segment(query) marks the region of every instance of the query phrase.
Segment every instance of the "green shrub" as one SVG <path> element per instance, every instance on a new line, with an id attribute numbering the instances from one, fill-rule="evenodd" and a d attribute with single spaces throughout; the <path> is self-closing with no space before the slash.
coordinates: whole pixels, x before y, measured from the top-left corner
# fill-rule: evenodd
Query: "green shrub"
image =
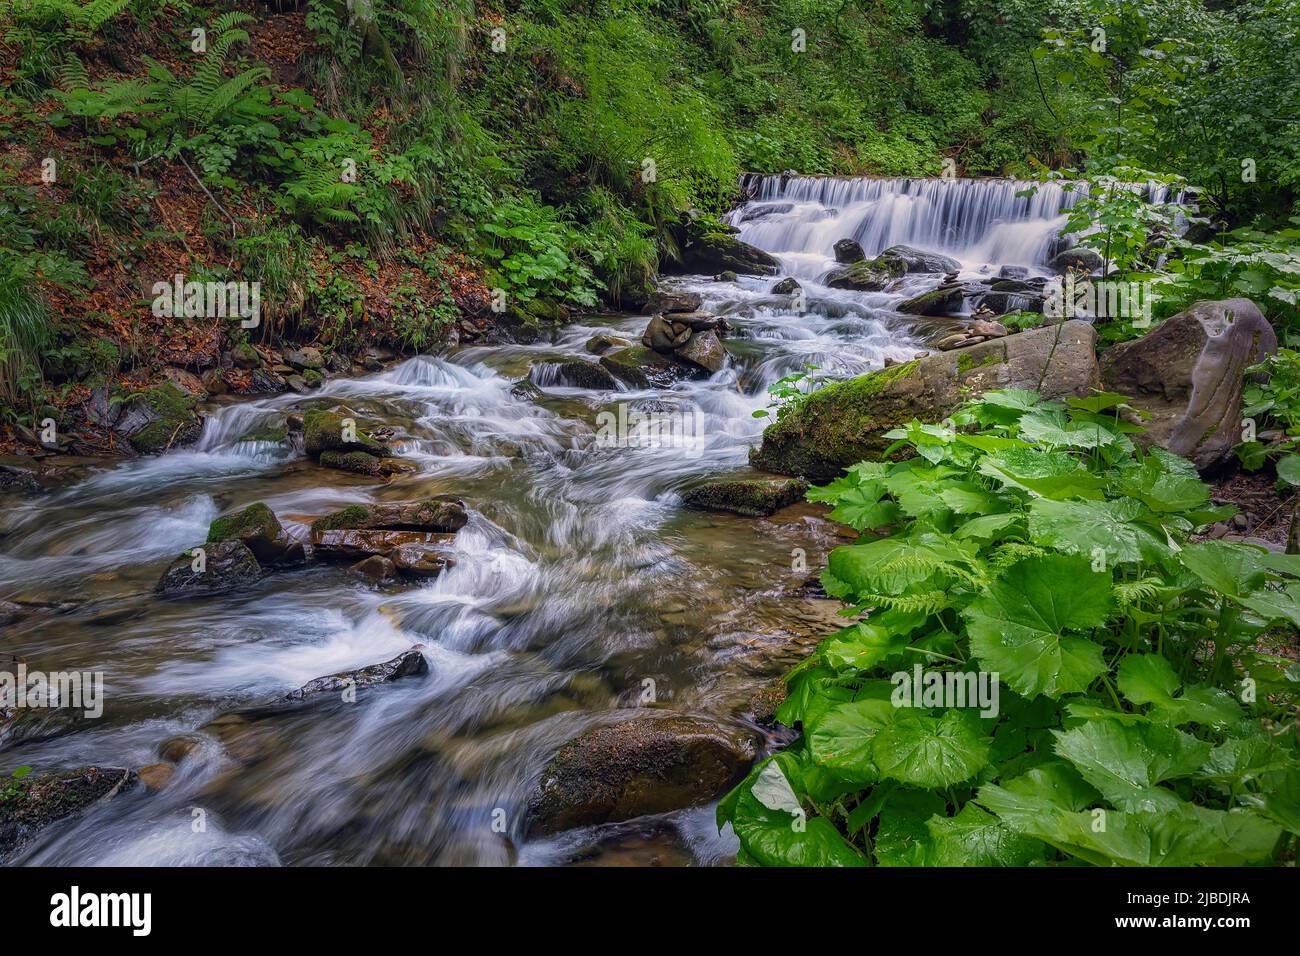
<path id="1" fill-rule="evenodd" d="M 1267 628 L 1300 624 L 1300 557 L 1222 541 L 1190 542 L 1192 532 L 1224 517 L 1190 463 L 1160 450 L 1138 452 L 1119 413 L 1123 398 L 1105 394 L 1060 405 L 1023 391 L 990 392 L 941 426 L 915 422 L 891 434 L 913 459 L 862 463 L 808 497 L 835 505 L 831 516 L 865 533 L 856 543 L 831 551 L 822 585 L 860 619 L 831 636 L 787 678 L 790 693 L 776 717 L 804 734 L 793 748 L 761 762 L 718 807 L 719 826 L 729 821 L 740 839 L 742 863 L 773 865 L 1020 865 L 1075 862 L 1103 865 L 1232 865 L 1291 861 L 1300 824 L 1300 767 L 1294 735 L 1273 733 L 1296 707 L 1295 664 L 1256 649 Z M 975 669 L 999 682 L 995 706 L 980 712 L 950 700 L 920 698 L 913 707 L 901 692 L 920 666 L 944 682 Z"/>

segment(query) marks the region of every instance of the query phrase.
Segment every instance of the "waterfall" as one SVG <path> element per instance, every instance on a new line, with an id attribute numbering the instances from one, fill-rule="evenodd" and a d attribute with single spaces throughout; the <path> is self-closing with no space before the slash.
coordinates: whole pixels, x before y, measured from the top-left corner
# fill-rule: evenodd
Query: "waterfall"
<path id="1" fill-rule="evenodd" d="M 1081 190 L 1069 191 L 1057 183 L 1034 183 L 1009 179 L 849 178 L 779 175 L 746 177 L 744 187 L 748 200 L 729 215 L 730 222 L 740 229 L 740 239 L 784 257 L 830 258 L 834 242 L 847 237 L 859 242 L 869 257 L 899 243 L 950 255 L 971 268 L 989 264 L 1044 265 L 1051 255 L 1059 233 Z"/>

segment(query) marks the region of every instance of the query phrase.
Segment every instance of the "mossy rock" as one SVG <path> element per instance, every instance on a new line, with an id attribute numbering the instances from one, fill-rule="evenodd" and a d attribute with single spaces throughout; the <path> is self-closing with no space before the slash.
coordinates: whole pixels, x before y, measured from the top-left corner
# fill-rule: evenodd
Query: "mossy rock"
<path id="1" fill-rule="evenodd" d="M 345 439 L 345 416 L 332 412 L 312 409 L 303 414 L 304 447 L 307 454 L 318 458 L 324 452 L 362 452 L 379 457 L 386 457 L 390 453 L 388 447 L 369 437 L 354 420 L 352 432 Z"/>
<path id="2" fill-rule="evenodd" d="M 231 347 L 231 356 L 234 363 L 238 368 L 251 369 L 259 368 L 262 364 L 261 357 L 253 346 L 247 342 L 240 342 Z"/>
<path id="3" fill-rule="evenodd" d="M 286 422 L 278 425 L 267 425 L 252 430 L 239 437 L 239 442 L 274 443 L 281 444 L 288 440 L 289 431 Z"/>
<path id="4" fill-rule="evenodd" d="M 897 311 L 906 314 L 934 316 L 943 316 L 959 313 L 963 305 L 965 294 L 964 287 L 959 286 L 944 286 L 918 295 L 900 302 L 896 307 Z"/>
<path id="5" fill-rule="evenodd" d="M 353 529 L 361 527 L 362 523 L 368 518 L 370 511 L 369 507 L 364 505 L 351 505 L 316 520 L 310 525 L 313 532 L 344 529 Z"/>
<path id="6" fill-rule="evenodd" d="M 887 287 L 891 282 L 905 274 L 906 268 L 904 263 L 896 259 L 879 258 L 870 260 L 860 260 L 833 271 L 827 276 L 825 283 L 828 287 L 861 291 L 880 291 Z"/>
<path id="7" fill-rule="evenodd" d="M 375 476 L 382 474 L 381 459 L 369 453 L 360 451 L 347 452 L 335 451 L 323 451 L 319 457 L 319 464 L 323 467 L 369 476 Z"/>
<path id="8" fill-rule="evenodd" d="M 201 564 L 193 551 L 182 552 L 166 569 L 156 589 L 161 595 L 176 597 L 203 596 L 223 593 L 255 583 L 263 576 L 263 570 L 252 551 L 239 540 L 225 540 L 204 546 Z"/>
<path id="9" fill-rule="evenodd" d="M 756 734 L 699 717 L 651 712 L 638 715 L 613 725 L 595 728 L 566 743 L 550 761 L 530 799 L 528 829 L 529 833 L 552 833 L 571 828 L 624 820 L 703 804 L 723 795 L 743 777 L 756 755 Z"/>
<path id="10" fill-rule="evenodd" d="M 211 523 L 206 543 L 212 544 L 229 540 L 241 541 L 250 549 L 260 562 L 274 562 L 284 559 L 292 549 L 293 543 L 273 511 L 262 502 L 254 502 L 235 514 L 220 517 Z"/>
<path id="11" fill-rule="evenodd" d="M 337 530 L 367 530 L 416 531 L 436 533 L 455 533 L 469 521 L 463 502 L 453 497 L 439 495 L 425 500 L 406 502 L 351 505 L 315 520 L 311 527 L 313 534 Z"/>
<path id="12" fill-rule="evenodd" d="M 640 345 L 634 346 L 600 357 L 600 363 L 618 380 L 635 389 L 666 388 L 685 378 L 702 376 L 708 373 L 689 364 Z"/>
<path id="13" fill-rule="evenodd" d="M 560 324 L 566 322 L 569 317 L 569 311 L 563 304 L 553 299 L 536 298 L 531 300 L 515 302 L 512 310 L 516 318 L 528 326 L 536 326 L 544 324 Z"/>
<path id="14" fill-rule="evenodd" d="M 27 843 L 47 826 L 87 810 L 132 787 L 137 779 L 136 773 L 127 769 L 89 767 L 80 769 L 30 775 L 13 784 L 13 792 L 0 797 L 0 860 Z M 0 791 L 8 790 L 8 780 L 0 776 Z"/>
<path id="15" fill-rule="evenodd" d="M 758 476 L 715 477 L 683 492 L 682 499 L 687 506 L 701 510 L 728 512 L 748 517 L 764 517 L 802 499 L 808 487 L 807 481 L 795 478 Z"/>
<path id="16" fill-rule="evenodd" d="M 302 371 L 302 377 L 305 384 L 310 388 L 318 388 L 324 382 L 324 377 L 322 373 L 315 369 L 309 368 Z"/>
<path id="17" fill-rule="evenodd" d="M 131 395 L 115 428 L 126 435 L 133 448 L 143 454 L 162 452 L 172 447 L 180 447 L 197 441 L 202 431 L 202 422 L 195 410 L 196 401 L 172 382 L 166 382 Z"/>
<path id="18" fill-rule="evenodd" d="M 1049 400 L 1089 395 L 1099 382 L 1094 330 L 1088 322 L 1073 320 L 1057 325 L 990 340 L 961 349 L 938 353 L 822 388 L 811 394 L 779 421 L 766 427 L 760 448 L 750 450 L 751 465 L 764 471 L 824 481 L 837 477 L 844 468 L 863 460 L 878 460 L 891 442 L 884 434 L 915 419 L 929 422 L 941 420 L 961 403 L 993 389 L 1020 388 L 1037 390 Z"/>
<path id="19" fill-rule="evenodd" d="M 682 246 L 682 268 L 689 272 L 710 275 L 714 275 L 728 271 L 743 274 L 771 275 L 777 272 L 780 264 L 778 260 L 765 251 L 742 241 L 730 234 L 713 231 L 704 231 L 693 223 L 686 229 L 686 239 Z"/>

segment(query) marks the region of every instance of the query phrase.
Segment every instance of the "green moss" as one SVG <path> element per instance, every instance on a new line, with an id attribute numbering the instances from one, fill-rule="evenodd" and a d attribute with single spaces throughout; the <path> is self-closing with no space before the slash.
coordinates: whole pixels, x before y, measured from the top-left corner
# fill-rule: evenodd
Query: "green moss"
<path id="1" fill-rule="evenodd" d="M 368 518 L 370 513 L 369 508 L 363 505 L 351 505 L 315 520 L 311 526 L 313 532 L 318 532 L 350 528 L 362 523 Z"/>
<path id="2" fill-rule="evenodd" d="M 832 461 L 849 463 L 878 456 L 889 443 L 882 436 L 884 431 L 910 420 L 910 404 L 893 402 L 886 394 L 891 386 L 913 374 L 919 365 L 918 359 L 828 386 L 811 394 L 795 412 L 764 430 L 762 447 L 751 451 L 750 460 L 754 467 L 781 474 L 800 475 L 822 480 L 834 477 L 840 466 L 831 466 Z"/>
<path id="3" fill-rule="evenodd" d="M 259 442 L 282 443 L 287 440 L 288 434 L 287 425 L 283 424 L 276 426 L 269 426 L 251 431 L 240 437 L 239 442 Z"/>
<path id="4" fill-rule="evenodd" d="M 129 395 L 128 401 L 146 404 L 156 417 L 156 421 L 151 422 L 129 437 L 129 441 L 136 450 L 142 453 L 162 452 L 176 442 L 185 442 L 198 437 L 199 423 L 194 411 L 196 401 L 170 381 Z"/>
<path id="5" fill-rule="evenodd" d="M 235 514 L 218 518 L 211 523 L 207 539 L 207 543 L 215 543 L 230 539 L 241 539 L 263 536 L 274 538 L 282 529 L 280 523 L 271 509 L 262 502 L 255 502 Z"/>
<path id="6" fill-rule="evenodd" d="M 963 377 L 968 373 L 976 369 L 992 365 L 998 365 L 1002 360 L 1002 356 L 995 352 L 987 355 L 981 359 L 977 359 L 963 350 L 957 357 L 957 369 L 959 377 Z"/>
<path id="7" fill-rule="evenodd" d="M 259 355 L 254 347 L 249 342 L 239 342 L 232 347 L 231 352 L 233 358 L 240 364 L 253 368 L 260 367 L 262 363 Z"/>
<path id="8" fill-rule="evenodd" d="M 302 371 L 302 376 L 308 387 L 315 388 L 320 386 L 323 381 L 323 376 L 319 371 L 309 368 Z"/>
<path id="9" fill-rule="evenodd" d="M 137 451 L 147 454 L 163 451 L 168 447 L 172 437 L 176 430 L 176 422 L 156 421 L 145 426 L 128 440 Z"/>
<path id="10" fill-rule="evenodd" d="M 369 453 L 358 451 L 348 452 L 326 451 L 321 453 L 319 462 L 322 466 L 365 475 L 379 474 L 379 459 Z"/>
<path id="11" fill-rule="evenodd" d="M 313 409 L 304 413 L 303 420 L 304 446 L 307 453 L 319 457 L 324 452 L 363 452 L 382 457 L 389 453 L 387 448 L 367 435 L 358 427 L 355 431 L 355 440 L 345 441 L 343 437 L 343 427 L 344 417 L 336 413 Z"/>

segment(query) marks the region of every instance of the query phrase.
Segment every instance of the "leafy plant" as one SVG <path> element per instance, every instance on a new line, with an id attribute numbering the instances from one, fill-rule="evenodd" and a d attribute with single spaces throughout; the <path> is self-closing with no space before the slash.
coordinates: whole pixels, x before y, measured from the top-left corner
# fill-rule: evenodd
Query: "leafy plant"
<path id="1" fill-rule="evenodd" d="M 1253 429 L 1255 436 L 1237 446 L 1236 453 L 1245 468 L 1253 471 L 1263 466 L 1266 459 L 1291 451 L 1300 443 L 1300 354 L 1290 349 L 1282 348 L 1262 362 L 1246 370 L 1242 417 Z"/>
<path id="2" fill-rule="evenodd" d="M 753 418 L 770 418 L 774 409 L 777 421 L 781 421 L 789 414 L 798 408 L 816 386 L 812 373 L 818 370 L 818 366 L 804 363 L 801 371 L 785 376 L 768 386 L 767 391 L 771 397 L 767 409 L 758 409 L 751 413 Z"/>
<path id="3" fill-rule="evenodd" d="M 17 768 L 11 773 L 8 781 L 0 781 L 3 785 L 0 789 L 0 804 L 8 802 L 19 796 L 22 791 L 18 784 L 31 773 L 32 767 L 24 765 Z"/>
<path id="4" fill-rule="evenodd" d="M 1156 448 L 1144 454 L 1133 443 L 1122 397 L 1105 393 L 1060 404 L 1021 390 L 1005 390 L 968 404 L 942 425 L 914 422 L 890 434 L 896 441 L 886 454 L 912 452 L 906 461 L 863 462 L 808 497 L 834 506 L 831 516 L 864 533 L 855 544 L 832 550 L 822 580 L 827 593 L 844 601 L 850 622 L 791 673 L 777 720 L 804 732 L 795 746 L 763 761 L 718 806 L 718 823 L 730 823 L 741 841 L 740 863 L 769 865 L 1018 865 L 1077 862 L 1105 865 L 1237 865 L 1291 860 L 1300 830 L 1300 756 L 1293 728 L 1300 668 L 1255 648 L 1267 628 L 1300 624 L 1300 559 L 1243 544 L 1191 540 L 1196 530 L 1224 517 L 1190 463 Z M 920 666 L 954 687 L 963 674 L 982 675 L 1000 690 L 991 712 L 942 698 L 899 699 L 897 691 Z"/>

